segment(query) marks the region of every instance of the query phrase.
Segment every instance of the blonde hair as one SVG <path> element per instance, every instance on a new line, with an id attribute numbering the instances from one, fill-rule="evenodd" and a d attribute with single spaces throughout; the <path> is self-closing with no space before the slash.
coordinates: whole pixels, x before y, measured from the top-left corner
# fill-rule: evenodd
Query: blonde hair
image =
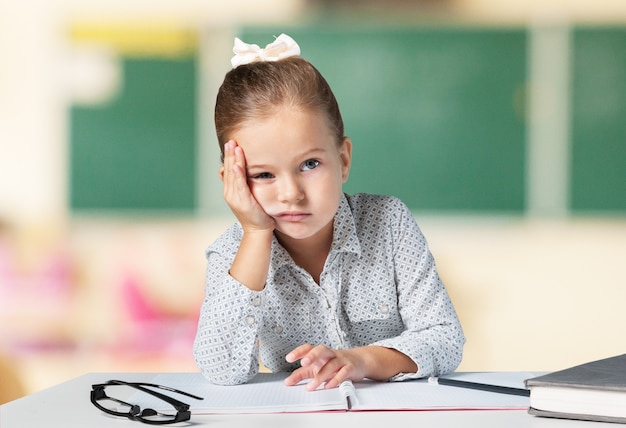
<path id="1" fill-rule="evenodd" d="M 328 83 L 317 69 L 308 61 L 300 57 L 289 57 L 278 61 L 268 62 L 256 62 L 239 66 L 227 73 L 217 95 L 214 119 L 222 160 L 224 155 L 224 146 L 237 129 L 252 121 L 266 118 L 274 113 L 279 107 L 288 106 L 322 113 L 327 119 L 329 125 L 337 137 L 337 145 L 341 144 L 344 138 L 344 125 L 337 101 Z"/>

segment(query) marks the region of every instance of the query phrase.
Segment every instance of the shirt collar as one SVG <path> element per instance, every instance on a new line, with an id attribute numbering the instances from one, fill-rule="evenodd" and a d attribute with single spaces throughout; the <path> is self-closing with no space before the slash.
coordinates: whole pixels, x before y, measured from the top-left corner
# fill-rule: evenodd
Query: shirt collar
<path id="1" fill-rule="evenodd" d="M 331 246 L 331 252 L 350 252 L 359 254 L 361 250 L 360 244 L 357 233 L 357 230 L 353 213 L 346 195 L 342 194 L 340 204 L 334 219 L 333 236 L 333 242 Z"/>
<path id="2" fill-rule="evenodd" d="M 342 194 L 339 206 L 334 218 L 333 231 L 333 241 L 331 245 L 331 253 L 336 252 L 347 252 L 359 254 L 361 250 L 354 217 L 347 196 Z M 272 253 L 270 269 L 276 271 L 285 264 L 294 263 L 288 252 L 282 247 L 274 235 L 272 243 Z M 269 275 L 273 275 L 272 271 Z"/>

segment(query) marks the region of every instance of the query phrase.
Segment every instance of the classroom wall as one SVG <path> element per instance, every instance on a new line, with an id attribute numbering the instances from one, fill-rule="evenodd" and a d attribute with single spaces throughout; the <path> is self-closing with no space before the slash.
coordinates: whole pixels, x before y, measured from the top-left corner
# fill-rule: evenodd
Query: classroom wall
<path id="1" fill-rule="evenodd" d="M 221 200 L 210 111 L 215 90 L 228 66 L 232 36 L 247 29 L 250 35 L 264 26 L 306 26 L 319 11 L 309 3 L 292 1 L 232 2 L 215 9 L 210 2 L 164 2 L 82 1 L 71 5 L 62 1 L 8 0 L 0 17 L 0 353 L 7 355 L 27 393 L 89 371 L 158 370 L 167 371 L 195 370 L 189 350 L 203 286 L 204 249 L 233 219 Z M 415 215 L 428 239 L 468 337 L 462 370 L 548 370 L 624 351 L 626 344 L 621 331 L 626 319 L 620 305 L 625 296 L 626 274 L 621 267 L 626 241 L 626 222 L 620 190 L 623 157 L 624 137 L 616 131 L 597 140 L 572 136 L 592 135 L 598 122 L 584 112 L 597 113 L 597 120 L 623 114 L 623 102 L 610 107 L 599 94 L 620 94 L 605 85 L 595 94 L 593 58 L 587 62 L 589 80 L 569 81 L 572 60 L 564 49 L 580 34 L 570 29 L 616 29 L 615 46 L 624 46 L 620 33 L 626 26 L 626 7 L 619 1 L 500 2 L 487 0 L 448 1 L 443 9 L 418 9 L 382 16 L 389 27 L 441 29 L 475 28 L 514 33 L 523 46 L 524 57 L 514 60 L 520 76 L 542 83 L 531 87 L 540 94 L 531 99 L 534 126 L 528 127 L 529 117 L 513 124 L 516 148 L 511 171 L 516 172 L 515 210 L 414 206 Z M 181 164 L 192 163 L 194 194 L 186 199 L 182 210 L 154 207 L 81 207 L 73 202 L 75 181 L 73 136 L 107 124 L 125 90 L 125 73 L 148 74 L 151 61 L 162 65 L 163 52 L 147 52 L 141 35 L 166 34 L 168 41 L 189 33 L 197 34 L 191 44 L 198 54 L 178 63 L 183 74 L 197 78 L 192 104 L 181 104 L 194 118 L 164 115 L 159 124 L 170 122 L 184 129 L 193 125 L 194 131 L 176 137 L 190 142 Z M 599 199 L 582 198 L 576 207 L 570 201 L 570 167 L 585 167 L 588 195 L 599 193 Z M 129 118 L 145 107 L 148 88 L 127 100 L 121 118 L 131 123 L 120 132 L 136 131 Z M 116 181 L 124 165 L 115 162 L 97 171 Z M 340 10 L 336 15 L 368 17 L 372 10 Z M 100 167 L 96 158 L 83 164 L 85 178 Z M 367 151 L 359 162 L 366 165 L 385 155 Z M 605 180 L 612 185 L 612 196 L 593 190 Z M 143 168 L 136 155 L 129 158 L 128 170 Z M 617 62 L 612 69 L 618 82 L 624 67 Z M 585 90 L 569 100 L 571 86 Z M 411 187 L 404 185 L 401 191 L 410 198 Z M 591 111 L 585 100 L 598 100 Z M 615 201 L 615 205 L 603 206 L 597 201 Z M 359 111 L 347 113 L 356 120 Z M 458 134 L 447 141 L 458 143 Z M 151 130 L 149 118 L 144 129 Z"/>

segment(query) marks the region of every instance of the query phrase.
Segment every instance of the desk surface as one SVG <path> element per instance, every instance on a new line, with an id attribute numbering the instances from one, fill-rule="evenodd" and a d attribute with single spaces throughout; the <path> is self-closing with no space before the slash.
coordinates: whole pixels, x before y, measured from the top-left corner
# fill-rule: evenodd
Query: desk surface
<path id="1" fill-rule="evenodd" d="M 483 411 L 472 410 L 468 411 L 434 411 L 315 413 L 295 414 L 231 415 L 193 415 L 191 421 L 165 426 L 209 426 L 214 428 L 225 427 L 233 428 L 244 427 L 287 427 L 308 428 L 357 426 L 362 427 L 382 427 L 389 424 L 401 426 L 451 427 L 510 428 L 524 427 L 543 428 L 575 427 L 586 428 L 608 426 L 615 426 L 600 423 L 552 419 L 535 417 L 522 410 L 491 410 Z M 144 427 L 148 425 L 121 418 L 111 417 L 101 412 L 92 405 L 89 398 L 89 392 L 92 384 L 104 382 L 113 378 L 122 378 L 129 381 L 150 381 L 157 374 L 151 373 L 92 373 L 74 379 L 56 386 L 0 406 L 0 427 L 5 428 L 25 427 L 34 428 L 43 427 L 86 428 Z"/>

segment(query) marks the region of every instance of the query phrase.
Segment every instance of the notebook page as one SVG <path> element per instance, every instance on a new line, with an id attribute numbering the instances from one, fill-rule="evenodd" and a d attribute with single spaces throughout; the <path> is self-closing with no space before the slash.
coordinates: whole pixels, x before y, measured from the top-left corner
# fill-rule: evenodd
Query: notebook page
<path id="1" fill-rule="evenodd" d="M 311 392 L 306 390 L 304 384 L 293 386 L 285 386 L 283 382 L 289 373 L 260 373 L 248 383 L 242 385 L 224 386 L 210 384 L 200 373 L 167 373 L 158 375 L 150 383 L 164 385 L 203 397 L 205 400 L 197 400 L 165 391 L 161 391 L 189 404 L 192 414 L 231 413 L 268 413 L 346 410 L 346 403 L 345 399 L 337 388 L 327 390 L 321 389 Z M 147 394 L 137 393 L 128 401 L 144 408 L 163 408 L 162 402 Z"/>

